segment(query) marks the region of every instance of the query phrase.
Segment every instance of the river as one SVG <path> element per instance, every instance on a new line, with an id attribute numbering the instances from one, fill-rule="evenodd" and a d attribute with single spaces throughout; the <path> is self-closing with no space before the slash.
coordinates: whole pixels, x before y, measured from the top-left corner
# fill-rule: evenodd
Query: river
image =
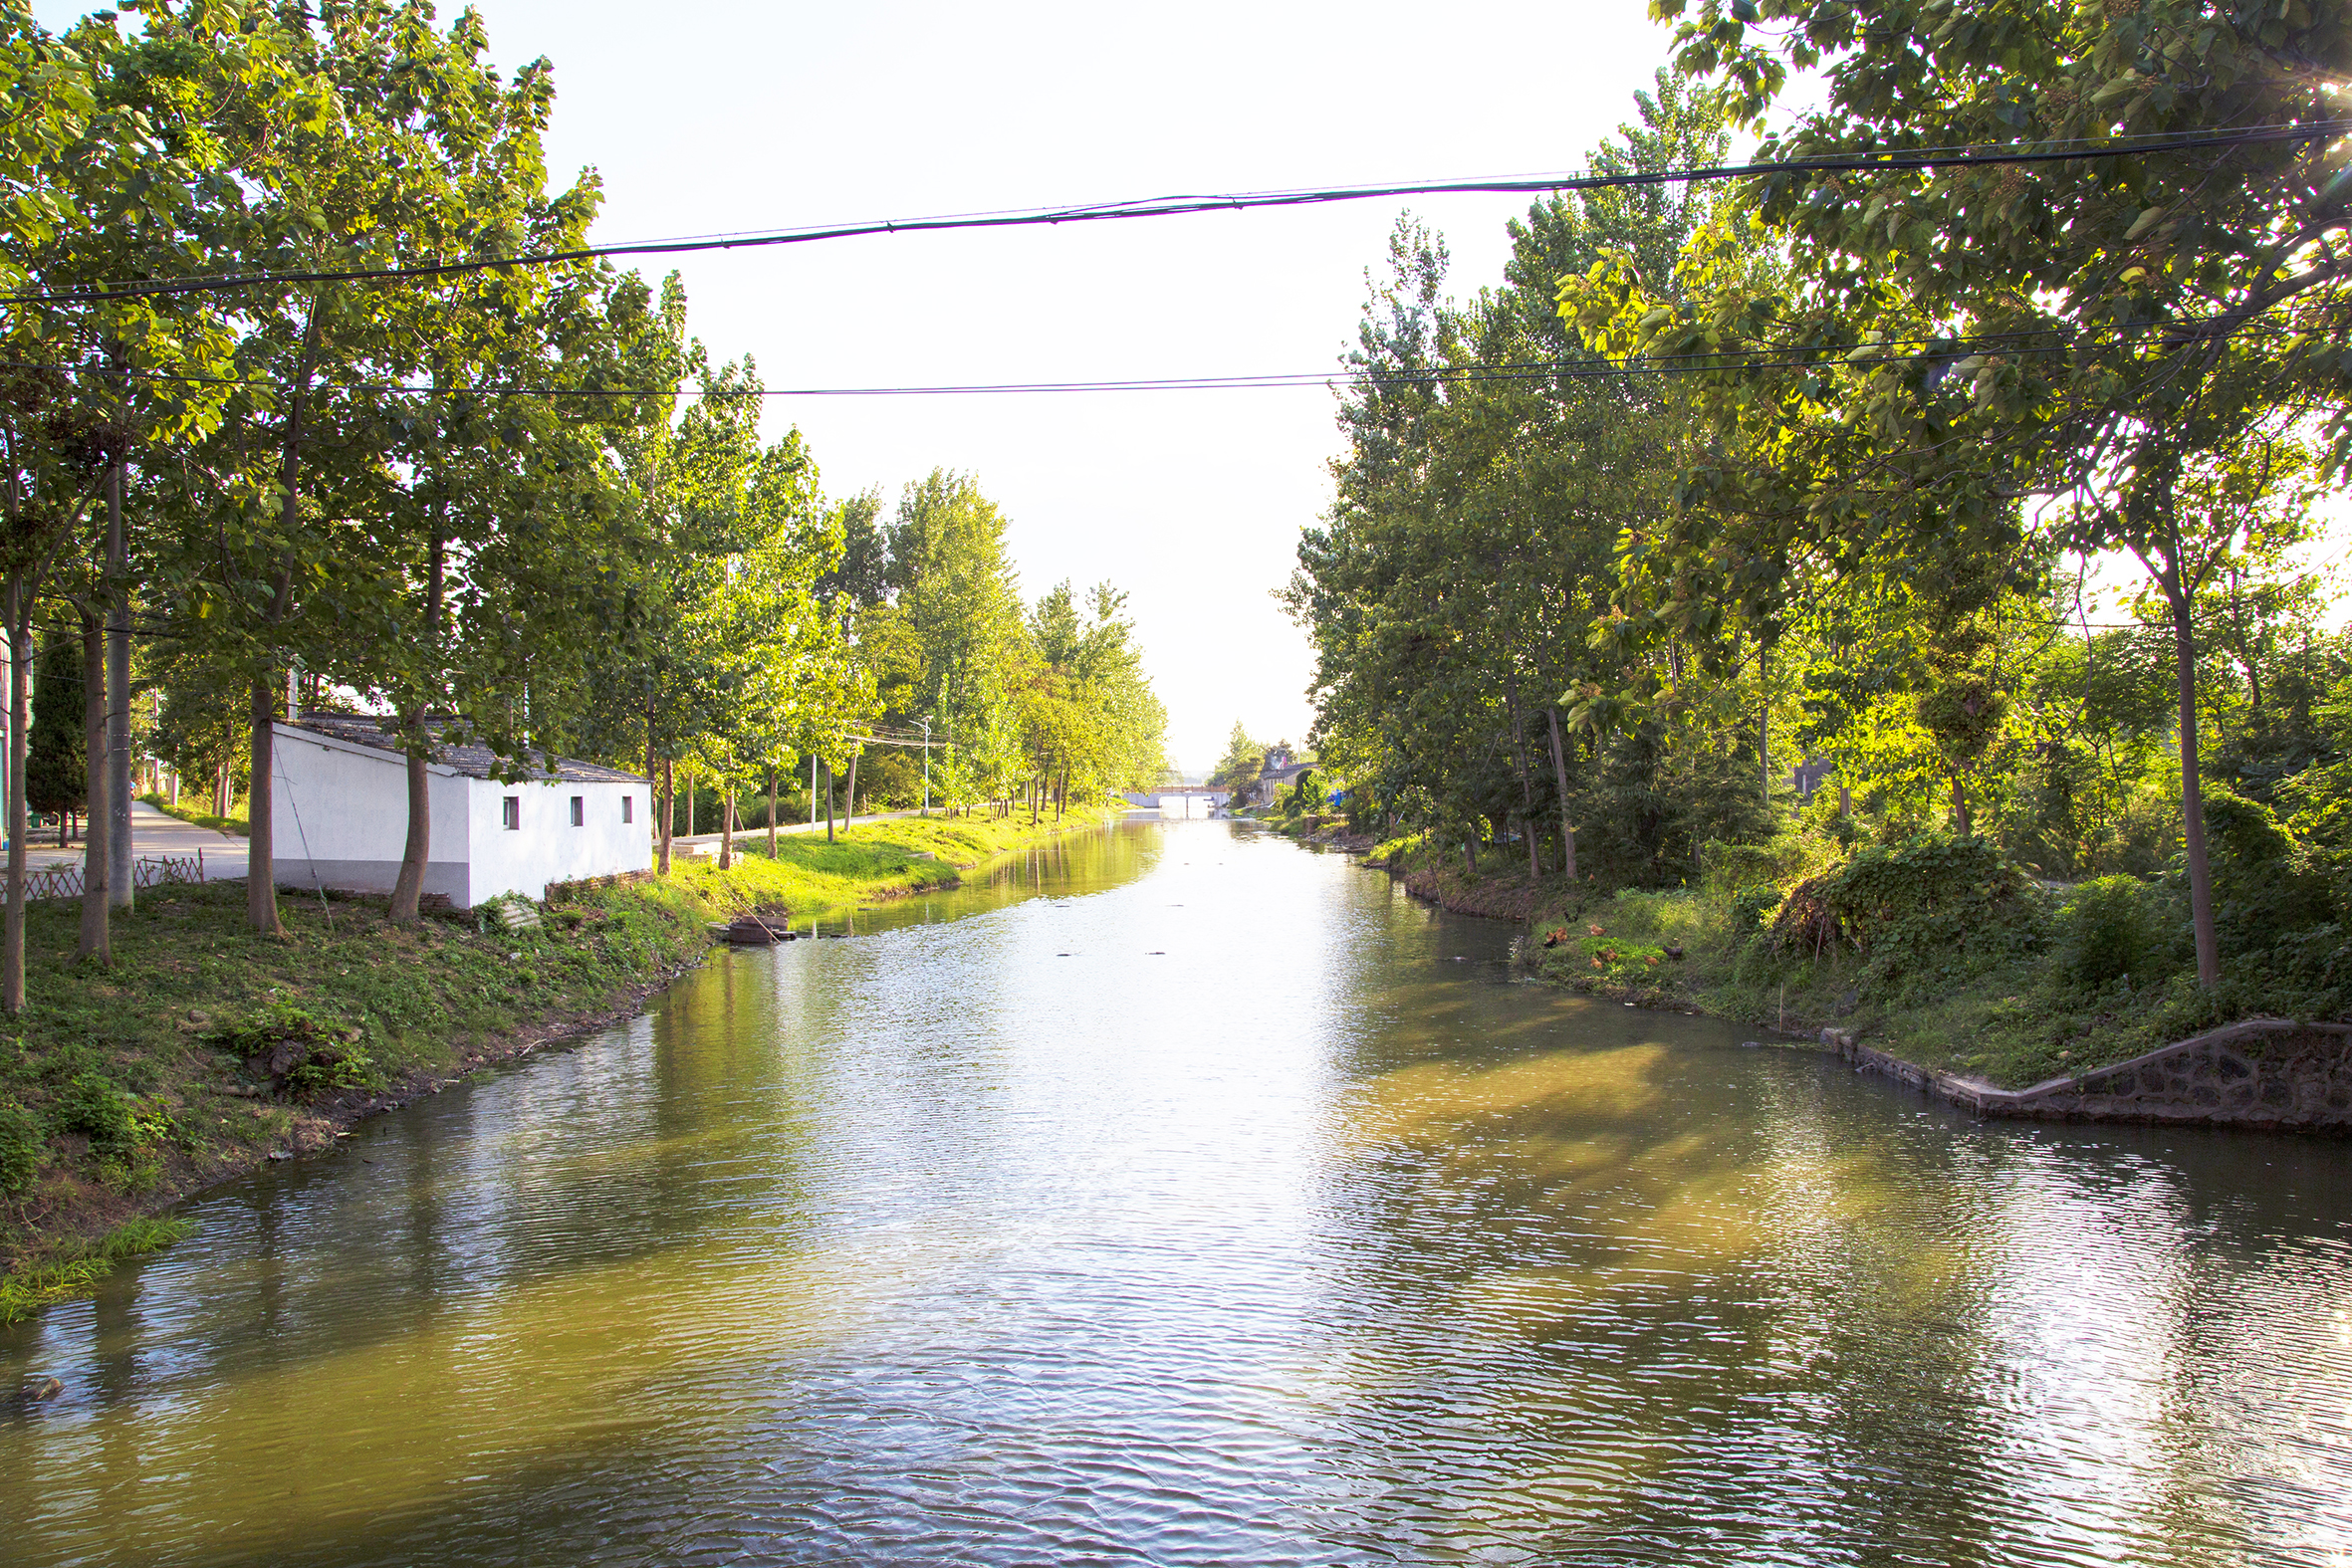
<path id="1" fill-rule="evenodd" d="M 1801 1048 L 1744 1048 L 1739 1027 L 1510 984 L 1506 926 L 1431 912 L 1377 874 L 1231 823 L 1141 823 L 1069 836 L 965 889 L 857 917 L 855 938 L 715 955 L 630 1023 L 365 1124 L 335 1153 L 222 1187 L 186 1205 L 195 1235 L 0 1339 L 0 1377 L 59 1376 L 64 1396 L 0 1413 L 0 1558 L 11 1564 L 1164 1563 L 2336 1564 L 2352 1541 L 2352 1145 L 2232 1133 L 1981 1123 Z"/>

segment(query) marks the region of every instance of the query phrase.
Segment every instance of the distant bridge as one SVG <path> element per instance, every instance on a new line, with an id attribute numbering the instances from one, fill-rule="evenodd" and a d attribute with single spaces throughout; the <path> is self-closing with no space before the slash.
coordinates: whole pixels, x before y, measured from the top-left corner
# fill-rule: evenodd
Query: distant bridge
<path id="1" fill-rule="evenodd" d="M 1165 817 L 1208 817 L 1214 815 L 1231 795 L 1231 790 L 1221 786 L 1199 785 L 1168 785 L 1124 793 L 1123 797 L 1138 810 L 1155 810 Z"/>

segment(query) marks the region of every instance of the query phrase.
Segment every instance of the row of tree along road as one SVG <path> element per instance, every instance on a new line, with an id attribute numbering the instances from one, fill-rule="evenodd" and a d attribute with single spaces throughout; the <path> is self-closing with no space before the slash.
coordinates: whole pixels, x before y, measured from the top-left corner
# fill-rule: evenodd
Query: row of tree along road
<path id="1" fill-rule="evenodd" d="M 250 922 L 276 931 L 269 740 L 286 702 L 362 703 L 409 735 L 410 831 L 393 917 L 412 921 L 427 857 L 427 719 L 490 747 L 525 776 L 536 753 L 565 752 L 646 769 L 667 795 L 683 771 L 732 798 L 810 764 L 827 776 L 890 740 L 865 792 L 947 805 L 1098 794 L 1157 777 L 1163 725 L 1116 589 L 1060 587 L 1025 605 L 1005 553 L 1005 521 L 969 476 L 940 473 L 909 487 L 889 519 L 876 493 L 828 503 L 799 432 L 762 437 L 763 386 L 750 358 L 720 363 L 688 332 L 683 291 L 589 259 L 484 269 L 481 260 L 579 251 L 600 200 L 594 176 L 552 189 L 541 146 L 555 98 L 546 61 L 502 77 L 472 12 L 441 28 L 423 3 L 328 3 L 308 12 L 246 0 L 96 13 L 61 34 L 46 32 L 18 0 L 0 0 L 0 593 L 9 659 L 9 889 L 0 1007 L 22 1006 L 28 681 L 45 640 L 78 648 L 88 697 L 85 757 L 92 867 L 81 946 L 106 958 L 109 907 L 128 901 L 127 797 L 135 750 L 214 782 L 223 815 L 242 781 L 251 833 Z"/>

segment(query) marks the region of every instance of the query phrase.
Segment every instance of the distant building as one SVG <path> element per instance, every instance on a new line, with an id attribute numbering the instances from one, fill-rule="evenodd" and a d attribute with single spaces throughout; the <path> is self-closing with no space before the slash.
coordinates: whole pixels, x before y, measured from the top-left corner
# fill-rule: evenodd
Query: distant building
<path id="1" fill-rule="evenodd" d="M 505 784 L 494 777 L 499 761 L 486 747 L 437 742 L 427 770 L 432 834 L 422 890 L 463 909 L 513 891 L 539 900 L 550 883 L 651 869 L 652 784 L 639 776 L 567 758 L 537 757 L 531 781 Z M 404 749 L 386 720 L 322 713 L 275 727 L 272 804 L 276 878 L 284 886 L 389 893 L 403 857 L 408 817 Z"/>
<path id="2" fill-rule="evenodd" d="M 1277 746 L 1267 752 L 1260 776 L 1248 792 L 1251 802 L 1260 806 L 1270 806 L 1303 775 L 1312 771 L 1314 764 L 1296 762 L 1290 748 Z"/>
<path id="3" fill-rule="evenodd" d="M 1817 789 L 1834 776 L 1835 766 L 1828 761 L 1808 758 L 1792 770 L 1791 778 L 1792 787 L 1800 800 L 1808 800 Z"/>

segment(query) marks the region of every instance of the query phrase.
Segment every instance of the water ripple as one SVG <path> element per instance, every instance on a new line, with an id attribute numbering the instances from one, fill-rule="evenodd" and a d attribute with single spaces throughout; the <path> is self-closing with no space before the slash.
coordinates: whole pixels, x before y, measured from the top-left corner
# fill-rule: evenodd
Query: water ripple
<path id="1" fill-rule="evenodd" d="M 366 1126 L 340 1158 L 257 1177 L 195 1203 L 196 1238 L 0 1342 L 0 1374 L 55 1373 L 68 1395 L 0 1418 L 0 1535 L 11 1563 L 1032 1563 L 2161 1565 L 2343 1563 L 2352 1520 L 2352 1152 L 2342 1145 L 2220 1134 L 1979 1125 L 1805 1053 L 1738 1050 L 1738 1030 L 1504 985 L 1499 928 L 1430 913 L 1344 862 L 1202 823 L 1072 837 L 981 886 L 858 917 L 858 939 L 720 955 L 627 1027 Z"/>

